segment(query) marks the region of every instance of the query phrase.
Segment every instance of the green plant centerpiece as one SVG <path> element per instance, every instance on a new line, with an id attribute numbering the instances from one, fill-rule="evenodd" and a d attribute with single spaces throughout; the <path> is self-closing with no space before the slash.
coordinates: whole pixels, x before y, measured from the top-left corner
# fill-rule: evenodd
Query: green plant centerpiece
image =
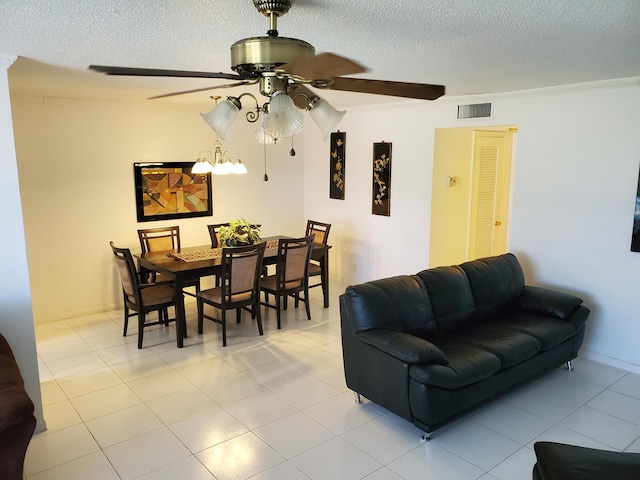
<path id="1" fill-rule="evenodd" d="M 260 241 L 259 233 L 261 225 L 248 222 L 243 218 L 230 221 L 229 226 L 221 226 L 219 232 L 219 242 L 221 247 L 233 247 L 253 244 Z"/>

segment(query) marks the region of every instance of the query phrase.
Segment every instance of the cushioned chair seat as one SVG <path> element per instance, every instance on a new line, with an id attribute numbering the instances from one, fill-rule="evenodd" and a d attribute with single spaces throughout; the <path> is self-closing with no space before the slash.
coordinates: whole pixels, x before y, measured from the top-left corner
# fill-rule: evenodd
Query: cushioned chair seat
<path id="1" fill-rule="evenodd" d="M 449 361 L 449 365 L 433 364 L 416 364 L 411 366 L 409 372 L 410 377 L 421 383 L 448 389 L 455 389 L 475 383 L 490 377 L 500 370 L 501 362 L 495 355 L 486 350 L 469 345 L 464 346 L 439 343 L 438 347 L 444 352 Z"/>
<path id="2" fill-rule="evenodd" d="M 547 351 L 559 345 L 568 339 L 573 337 L 577 334 L 577 329 L 573 324 L 550 317 L 545 317 L 540 315 L 521 312 L 516 314 L 504 317 L 493 322 L 493 326 L 515 330 L 525 333 L 539 340 L 542 346 L 542 351 Z"/>
<path id="3" fill-rule="evenodd" d="M 448 336 L 451 343 L 455 343 L 473 345 L 492 353 L 500 359 L 501 364 L 501 368 L 507 368 L 515 365 L 532 357 L 541 351 L 542 346 L 540 341 L 534 337 L 525 333 L 509 329 L 486 325 L 472 327 Z"/>

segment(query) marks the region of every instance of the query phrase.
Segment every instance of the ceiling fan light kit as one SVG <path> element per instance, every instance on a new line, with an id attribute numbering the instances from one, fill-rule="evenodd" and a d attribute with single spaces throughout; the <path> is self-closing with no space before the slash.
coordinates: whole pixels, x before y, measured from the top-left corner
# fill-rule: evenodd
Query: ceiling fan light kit
<path id="1" fill-rule="evenodd" d="M 253 0 L 254 7 L 262 14 L 269 18 L 270 27 L 266 36 L 246 38 L 235 42 L 231 47 L 231 69 L 237 73 L 193 72 L 187 71 L 90 65 L 91 70 L 111 75 L 154 76 L 175 77 L 210 78 L 233 80 L 235 83 L 159 95 L 150 98 L 161 98 L 219 88 L 227 88 L 258 83 L 261 94 L 269 98 L 261 107 L 252 93 L 244 93 L 236 97 L 230 96 L 209 112 L 201 116 L 223 141 L 242 108 L 241 99 L 249 95 L 256 104 L 246 115 L 247 122 L 255 123 L 263 113 L 262 131 L 255 132 L 256 139 L 266 144 L 299 133 L 303 127 L 304 116 L 301 110 L 307 109 L 326 140 L 332 129 L 336 128 L 346 112 L 337 110 L 310 90 L 307 85 L 319 89 L 334 90 L 430 100 L 434 100 L 445 94 L 445 86 L 438 85 L 353 78 L 343 76 L 367 72 L 366 68 L 345 57 L 327 52 L 316 55 L 313 45 L 299 39 L 278 36 L 277 19 L 288 12 L 292 4 L 292 0 Z M 294 104 L 297 98 L 305 102 Z"/>

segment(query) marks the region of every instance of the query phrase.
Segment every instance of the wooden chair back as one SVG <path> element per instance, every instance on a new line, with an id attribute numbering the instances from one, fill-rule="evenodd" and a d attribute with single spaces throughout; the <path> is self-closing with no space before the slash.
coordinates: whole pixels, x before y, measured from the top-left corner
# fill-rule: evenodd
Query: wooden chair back
<path id="1" fill-rule="evenodd" d="M 327 244 L 330 230 L 332 224 L 324 223 L 312 220 L 308 220 L 306 230 L 306 236 L 315 235 L 315 243 Z"/>
<path id="2" fill-rule="evenodd" d="M 179 226 L 171 226 L 149 229 L 139 229 L 138 232 L 142 253 L 167 250 L 180 249 L 180 233 Z"/>
<path id="3" fill-rule="evenodd" d="M 212 224 L 207 226 L 211 240 L 211 248 L 218 248 L 220 245 L 219 237 L 219 233 L 220 227 L 227 227 L 231 224 L 227 223 Z"/>
<path id="4" fill-rule="evenodd" d="M 252 299 L 259 299 L 262 264 L 266 243 L 263 242 L 259 244 L 237 247 L 223 248 L 221 264 L 222 302 L 223 308 L 230 308 L 229 305 L 241 303 L 245 303 Z"/>
<path id="5" fill-rule="evenodd" d="M 280 239 L 278 246 L 278 256 L 276 269 L 277 289 L 283 292 L 288 292 L 301 289 L 307 285 L 309 264 L 311 253 L 313 246 L 315 235 L 311 235 L 306 237 L 291 239 Z"/>

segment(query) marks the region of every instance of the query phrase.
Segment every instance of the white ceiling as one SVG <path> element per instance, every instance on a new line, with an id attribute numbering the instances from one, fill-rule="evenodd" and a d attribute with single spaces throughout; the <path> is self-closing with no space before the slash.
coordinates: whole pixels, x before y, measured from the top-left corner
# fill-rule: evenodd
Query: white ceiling
<path id="1" fill-rule="evenodd" d="M 294 0 L 290 12 L 278 20 L 279 35 L 303 39 L 314 45 L 317 53 L 330 51 L 356 60 L 370 69 L 361 78 L 444 84 L 449 95 L 460 95 L 504 92 L 566 84 L 640 76 L 640 0 Z M 226 80 L 108 77 L 85 70 L 91 64 L 206 71 L 231 73 L 229 47 L 241 38 L 265 35 L 269 27 L 268 19 L 256 11 L 251 0 L 0 0 L 0 53 L 21 56 L 9 71 L 12 94 L 133 100 L 159 94 L 230 82 Z M 382 96 L 328 92 L 321 94 L 339 106 L 395 100 Z M 224 89 L 153 101 L 210 104 L 211 94 L 231 94 L 239 90 Z"/>

